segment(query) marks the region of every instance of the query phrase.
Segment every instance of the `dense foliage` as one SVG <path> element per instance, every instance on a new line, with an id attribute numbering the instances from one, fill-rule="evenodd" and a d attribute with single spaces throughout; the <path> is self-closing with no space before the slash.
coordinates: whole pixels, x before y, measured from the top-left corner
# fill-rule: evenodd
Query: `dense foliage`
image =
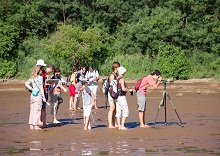
<path id="1" fill-rule="evenodd" d="M 53 64 L 61 69 L 64 76 L 70 71 L 72 66 L 77 66 L 93 64 L 99 71 L 101 75 L 107 75 L 111 70 L 111 65 L 113 61 L 119 61 L 127 70 L 129 79 L 137 79 L 149 73 L 154 69 L 160 69 L 164 77 L 169 77 L 173 76 L 177 79 L 200 78 L 214 77 L 220 79 L 220 0 L 159 0 L 155 1 L 151 0 L 75 0 L 21 0 L 17 1 L 11 0 L 2 0 L 0 3 L 0 17 L 0 78 L 9 78 L 14 77 L 23 78 L 27 78 L 32 68 L 36 63 L 38 59 L 44 59 L 47 64 Z"/>

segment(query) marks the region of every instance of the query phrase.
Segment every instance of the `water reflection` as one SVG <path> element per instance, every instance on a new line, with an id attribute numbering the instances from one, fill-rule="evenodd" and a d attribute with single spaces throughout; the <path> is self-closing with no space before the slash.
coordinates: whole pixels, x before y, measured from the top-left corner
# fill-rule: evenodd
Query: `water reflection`
<path id="1" fill-rule="evenodd" d="M 30 151 L 40 151 L 43 150 L 39 147 L 41 147 L 41 142 L 39 141 L 32 141 L 30 142 L 31 144 Z"/>
<path id="2" fill-rule="evenodd" d="M 129 152 L 129 144 L 127 142 L 123 141 L 119 141 L 115 143 L 108 143 L 107 148 L 108 149 L 100 149 L 97 147 L 93 147 L 96 145 L 93 143 L 89 143 L 85 142 L 81 144 L 83 145 L 81 152 L 83 152 L 80 154 L 85 155 L 110 155 L 108 154 L 115 155 L 125 155 L 129 154 L 130 150 Z M 72 148 L 72 145 L 71 148 L 75 149 L 74 146 L 77 144 L 74 144 Z"/>

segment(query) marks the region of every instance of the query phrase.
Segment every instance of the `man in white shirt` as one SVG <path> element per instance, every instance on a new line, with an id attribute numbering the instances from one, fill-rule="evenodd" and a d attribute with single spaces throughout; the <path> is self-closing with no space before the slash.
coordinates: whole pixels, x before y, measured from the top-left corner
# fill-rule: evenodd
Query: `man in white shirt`
<path id="1" fill-rule="evenodd" d="M 99 74 L 97 70 L 94 70 L 93 66 L 91 64 L 89 67 L 89 71 L 86 72 L 85 78 L 88 79 L 89 83 L 88 86 L 94 94 L 94 108 L 97 109 L 98 109 L 96 101 L 97 101 L 97 94 L 98 86 Z"/>

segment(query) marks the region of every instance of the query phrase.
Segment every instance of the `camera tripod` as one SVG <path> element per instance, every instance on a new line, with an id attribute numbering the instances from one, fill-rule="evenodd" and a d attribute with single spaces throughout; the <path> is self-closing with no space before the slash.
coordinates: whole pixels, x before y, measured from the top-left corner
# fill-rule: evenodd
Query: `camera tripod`
<path id="1" fill-rule="evenodd" d="M 156 122 L 160 109 L 161 106 L 164 106 L 165 112 L 165 126 L 167 123 L 167 109 L 166 111 L 167 106 L 166 103 L 167 105 L 166 98 L 167 96 L 169 100 L 178 118 L 180 122 L 180 126 L 182 126 L 183 128 L 182 122 L 176 110 L 176 108 L 175 108 L 173 103 L 170 97 L 168 92 L 166 90 L 166 81 L 163 81 L 164 85 L 164 89 L 162 99 L 159 105 L 157 113 L 155 118 L 154 125 L 155 127 Z"/>

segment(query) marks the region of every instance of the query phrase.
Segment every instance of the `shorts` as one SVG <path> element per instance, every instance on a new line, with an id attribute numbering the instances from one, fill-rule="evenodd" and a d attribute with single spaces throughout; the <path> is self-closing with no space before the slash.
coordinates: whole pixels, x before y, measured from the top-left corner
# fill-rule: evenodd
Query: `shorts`
<path id="1" fill-rule="evenodd" d="M 146 111 L 146 95 L 142 94 L 140 90 L 138 90 L 136 94 L 137 96 L 138 111 Z"/>
<path id="2" fill-rule="evenodd" d="M 108 101 L 110 106 L 116 104 L 117 99 L 113 99 L 110 95 L 109 91 L 108 93 Z"/>
<path id="3" fill-rule="evenodd" d="M 92 104 L 88 105 L 83 104 L 83 116 L 86 117 L 90 116 L 92 108 Z"/>
<path id="4" fill-rule="evenodd" d="M 128 117 L 129 114 L 128 105 L 127 101 L 126 96 L 119 96 L 116 103 L 116 116 L 117 118 L 121 118 L 121 116 L 126 117 Z"/>
<path id="5" fill-rule="evenodd" d="M 90 90 L 94 93 L 94 98 L 96 101 L 97 97 L 97 94 L 98 86 L 96 85 L 87 86 L 91 89 Z"/>
<path id="6" fill-rule="evenodd" d="M 77 93 L 78 95 L 78 93 L 74 85 L 72 84 L 68 87 L 70 92 L 70 97 L 72 97 L 76 95 Z"/>

